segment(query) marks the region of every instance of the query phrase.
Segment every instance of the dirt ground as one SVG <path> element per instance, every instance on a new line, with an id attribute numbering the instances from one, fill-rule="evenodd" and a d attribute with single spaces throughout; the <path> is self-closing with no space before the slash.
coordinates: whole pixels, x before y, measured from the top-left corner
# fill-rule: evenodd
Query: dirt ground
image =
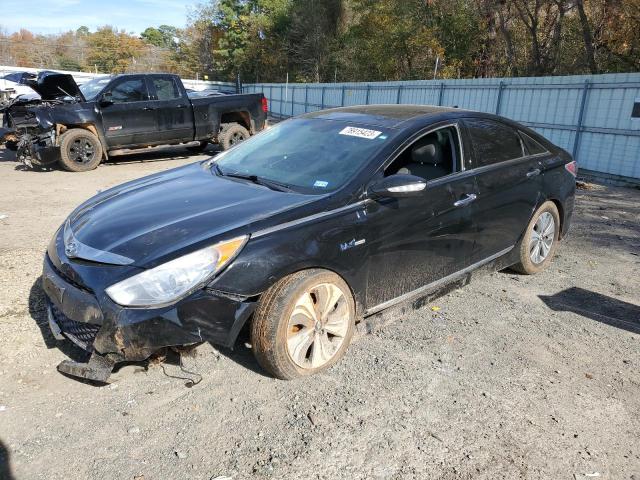
<path id="1" fill-rule="evenodd" d="M 184 361 L 185 368 L 202 376 L 202 382 L 194 386 L 178 376 L 197 378 L 181 372 L 174 357 L 162 365 L 132 365 L 115 372 L 112 385 L 97 387 L 62 376 L 54 368 L 75 347 L 53 340 L 47 330 L 39 279 L 44 249 L 55 230 L 74 206 L 99 191 L 127 180 L 198 160 L 180 149 L 123 158 L 86 174 L 22 171 L 9 152 L 0 149 L 0 479 L 203 479 L 229 478 L 326 479 L 640 479 L 640 190 L 601 187 L 579 191 L 573 228 L 550 269 L 535 277 L 505 272 L 491 274 L 421 308 L 398 308 L 383 317 L 391 322 L 356 340 L 343 362 L 324 374 L 290 383 L 265 377 L 255 362 L 245 338 L 233 352 L 204 345 Z"/>

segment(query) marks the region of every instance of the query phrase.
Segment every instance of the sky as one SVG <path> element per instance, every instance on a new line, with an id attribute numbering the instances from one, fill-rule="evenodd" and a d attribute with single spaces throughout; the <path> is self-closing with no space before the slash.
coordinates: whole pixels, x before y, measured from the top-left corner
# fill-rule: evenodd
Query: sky
<path id="1" fill-rule="evenodd" d="M 11 33 L 24 28 L 36 33 L 51 34 L 74 30 L 83 25 L 93 31 L 99 26 L 110 25 L 126 31 L 139 34 L 147 27 L 152 26 L 156 27 L 163 24 L 179 27 L 185 26 L 189 8 L 199 1 L 159 0 L 109 0 L 105 1 L 87 0 L 22 0 L 18 1 L 10 1 L 11 8 L 3 8 L 0 17 L 0 28 Z"/>

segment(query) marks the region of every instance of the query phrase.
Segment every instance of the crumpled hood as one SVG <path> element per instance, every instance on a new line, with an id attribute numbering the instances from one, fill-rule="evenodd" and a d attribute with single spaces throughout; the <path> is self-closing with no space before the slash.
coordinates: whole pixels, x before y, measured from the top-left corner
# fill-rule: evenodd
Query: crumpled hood
<path id="1" fill-rule="evenodd" d="M 278 192 L 256 185 L 217 176 L 204 164 L 197 163 L 140 179 L 103 192 L 84 203 L 69 216 L 68 223 L 75 241 L 89 247 L 89 251 L 96 250 L 131 259 L 134 266 L 150 267 L 176 256 L 176 252 L 193 245 L 193 249 L 217 242 L 224 234 L 312 201 L 314 197 L 299 194 Z"/>
<path id="2" fill-rule="evenodd" d="M 70 97 L 79 98 L 84 101 L 84 97 L 72 76 L 68 74 L 61 74 L 49 72 L 43 72 L 38 75 L 36 79 L 32 79 L 27 81 L 28 86 L 40 95 L 42 100 L 48 100 L 61 99 L 65 97 Z"/>

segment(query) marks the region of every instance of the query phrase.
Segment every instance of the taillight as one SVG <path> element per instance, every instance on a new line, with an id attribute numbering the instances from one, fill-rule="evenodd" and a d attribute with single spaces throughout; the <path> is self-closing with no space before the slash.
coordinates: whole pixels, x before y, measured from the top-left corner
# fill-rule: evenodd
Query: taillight
<path id="1" fill-rule="evenodd" d="M 565 165 L 565 169 L 575 177 L 577 177 L 578 169 L 577 163 L 576 161 L 572 161 L 566 164 Z"/>
<path id="2" fill-rule="evenodd" d="M 262 109 L 266 114 L 268 111 L 268 102 L 266 97 L 262 97 Z"/>

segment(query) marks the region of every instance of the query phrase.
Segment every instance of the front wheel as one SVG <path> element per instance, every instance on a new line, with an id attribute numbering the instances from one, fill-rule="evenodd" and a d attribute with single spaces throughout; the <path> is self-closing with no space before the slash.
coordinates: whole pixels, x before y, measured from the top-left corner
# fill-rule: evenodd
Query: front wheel
<path id="1" fill-rule="evenodd" d="M 102 157 L 102 147 L 100 141 L 97 136 L 87 130 L 81 129 L 70 129 L 60 136 L 60 162 L 64 169 L 74 172 L 82 172 L 95 169 L 100 164 Z"/>
<path id="2" fill-rule="evenodd" d="M 331 272 L 316 269 L 299 272 L 284 278 L 263 294 L 253 319 L 251 336 L 254 353 L 260 365 L 276 377 L 282 379 L 288 379 L 315 374 L 328 368 L 343 357 L 352 338 L 355 326 L 355 304 L 349 288 L 340 277 Z"/>
<path id="3" fill-rule="evenodd" d="M 517 271 L 521 273 L 530 275 L 535 274 L 546 268 L 551 261 L 557 249 L 560 231 L 560 219 L 558 210 L 555 204 L 551 201 L 547 201 L 536 210 L 527 228 L 520 247 L 520 262 L 512 267 Z"/>

